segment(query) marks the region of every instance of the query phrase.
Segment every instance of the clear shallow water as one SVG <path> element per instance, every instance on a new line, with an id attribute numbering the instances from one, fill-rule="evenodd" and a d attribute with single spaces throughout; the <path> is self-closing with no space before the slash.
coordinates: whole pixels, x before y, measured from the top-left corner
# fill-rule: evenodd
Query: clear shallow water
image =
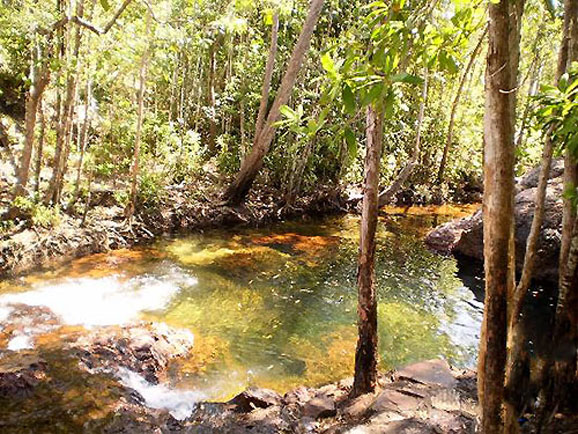
<path id="1" fill-rule="evenodd" d="M 195 344 L 191 357 L 172 367 L 171 386 L 191 390 L 207 399 L 227 399 L 251 385 L 273 388 L 281 392 L 302 384 L 315 386 L 352 375 L 356 338 L 356 267 L 359 219 L 351 215 L 315 221 L 282 223 L 263 229 L 222 230 L 162 240 L 149 247 L 86 257 L 60 268 L 0 284 L 0 311 L 4 313 L 15 303 L 47 306 L 67 324 L 89 327 L 125 323 L 138 319 L 164 322 L 172 326 L 189 329 L 195 335 Z M 435 255 L 427 250 L 420 239 L 429 228 L 455 216 L 461 210 L 412 208 L 407 215 L 401 209 L 390 209 L 379 225 L 377 264 L 381 368 L 387 369 L 427 358 L 442 357 L 459 366 L 474 366 L 483 305 L 468 287 L 479 283 L 481 269 L 463 270 L 459 276 L 456 260 Z M 151 390 L 151 403 L 162 402 L 166 389 Z M 136 384 L 139 380 L 124 372 L 124 380 Z M 35 345 L 21 338 L 16 344 Z"/>

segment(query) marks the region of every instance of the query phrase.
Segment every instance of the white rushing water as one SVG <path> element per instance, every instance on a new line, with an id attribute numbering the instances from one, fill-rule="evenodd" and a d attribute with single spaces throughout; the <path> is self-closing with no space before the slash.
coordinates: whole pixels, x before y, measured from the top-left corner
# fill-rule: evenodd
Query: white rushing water
<path id="1" fill-rule="evenodd" d="M 32 349 L 34 346 L 31 337 L 26 335 L 18 335 L 11 338 L 7 345 L 7 349 L 13 351 L 18 351 L 26 349 Z"/>
<path id="2" fill-rule="evenodd" d="M 73 325 L 82 325 L 86 327 L 109 325 L 121 325 L 137 319 L 141 312 L 158 310 L 165 308 L 182 287 L 191 286 L 197 283 L 197 279 L 179 270 L 162 276 L 140 276 L 126 280 L 118 276 L 95 278 L 86 277 L 35 285 L 34 289 L 26 292 L 7 294 L 0 296 L 0 317 L 10 304 L 23 304 L 31 306 L 45 306 L 58 315 L 64 324 Z"/>
<path id="3" fill-rule="evenodd" d="M 154 384 L 150 383 L 140 375 L 132 371 L 125 368 L 119 368 L 118 375 L 121 381 L 125 386 L 135 390 L 143 397 L 146 405 L 155 409 L 166 409 L 176 420 L 182 420 L 190 416 L 195 407 L 196 403 L 207 398 L 203 393 L 189 390 L 174 389 L 162 384 Z"/>

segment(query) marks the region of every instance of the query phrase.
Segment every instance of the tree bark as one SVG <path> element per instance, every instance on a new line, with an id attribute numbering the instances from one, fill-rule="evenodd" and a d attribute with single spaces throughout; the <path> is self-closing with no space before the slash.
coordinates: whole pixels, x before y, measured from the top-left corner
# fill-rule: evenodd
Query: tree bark
<path id="1" fill-rule="evenodd" d="M 367 146 L 365 160 L 365 174 L 360 237 L 360 244 L 357 281 L 358 285 L 358 340 L 356 349 L 354 381 L 351 396 L 355 397 L 375 390 L 377 379 L 377 366 L 378 358 L 377 345 L 378 341 L 377 328 L 377 306 L 375 276 L 374 268 L 376 244 L 375 240 L 378 217 L 378 202 L 379 172 L 383 138 L 383 113 L 370 105 L 367 110 L 366 119 L 366 130 Z"/>
<path id="2" fill-rule="evenodd" d="M 455 123 L 455 118 L 466 80 L 475 62 L 475 61 L 481 50 L 483 43 L 488 31 L 488 27 L 486 26 L 470 56 L 468 63 L 459 83 L 458 87 L 452 106 L 451 110 L 447 136 L 437 177 L 438 183 L 443 182 L 445 169 L 447 163 L 447 159 L 453 140 L 453 131 Z"/>
<path id="3" fill-rule="evenodd" d="M 38 107 L 40 129 L 36 155 L 35 176 L 35 193 L 39 193 L 40 190 L 41 174 L 44 142 L 45 138 L 45 119 L 42 98 L 39 103 L 39 109 Z"/>
<path id="4" fill-rule="evenodd" d="M 562 238 L 559 271 L 559 290 L 556 311 L 553 342 L 553 362 L 547 371 L 551 387 L 547 391 L 545 408 L 552 411 L 557 410 L 573 413 L 578 412 L 578 406 L 575 399 L 578 389 L 578 219 L 575 207 L 570 197 L 564 197 L 564 204 L 562 226 Z M 566 37 L 568 45 L 567 66 L 578 60 L 578 0 L 565 0 L 565 26 L 568 30 Z M 565 155 L 564 178 L 564 190 L 575 192 L 578 184 L 578 159 L 566 145 Z"/>
<path id="5" fill-rule="evenodd" d="M 389 188 L 383 191 L 379 195 L 379 207 L 385 206 L 386 204 L 390 203 L 393 198 L 399 191 L 413 171 L 418 162 L 421 145 L 421 133 L 428 91 L 428 72 L 426 71 L 423 84 L 419 111 L 416 130 L 416 137 L 411 157 L 407 165 L 403 168 Z"/>
<path id="6" fill-rule="evenodd" d="M 312 35 L 314 31 L 325 0 L 311 0 L 309 12 L 288 64 L 287 68 L 280 85 L 279 90 L 262 129 L 249 155 L 245 157 L 240 170 L 235 179 L 226 191 L 223 197 L 225 201 L 231 205 L 237 205 L 242 202 L 249 191 L 263 163 L 264 158 L 268 151 L 275 134 L 275 122 L 280 118 L 280 108 L 288 102 L 292 90 L 306 53 L 310 46 Z"/>
<path id="7" fill-rule="evenodd" d="M 57 137 L 57 141 L 55 157 L 53 167 L 53 172 L 48 193 L 49 201 L 55 205 L 59 205 L 70 148 L 70 139 L 74 109 L 77 91 L 77 78 L 80 72 L 80 45 L 82 36 L 81 27 L 76 25 L 75 31 L 71 59 L 76 62 L 76 67 L 74 71 L 68 73 L 65 98 L 59 128 L 60 133 Z M 76 15 L 81 19 L 84 13 L 83 1 L 80 1 L 77 5 Z"/>
<path id="8" fill-rule="evenodd" d="M 128 222 L 131 222 L 135 210 L 138 188 L 139 165 L 140 153 L 140 146 L 144 113 L 144 98 L 146 87 L 146 82 L 148 67 L 150 44 L 149 40 L 151 24 L 151 13 L 148 9 L 145 22 L 145 30 L 147 37 L 146 46 L 142 55 L 139 76 L 138 106 L 137 117 L 136 135 L 135 139 L 134 148 L 133 162 L 131 170 L 131 190 L 130 199 L 125 210 L 125 215 Z"/>
<path id="9" fill-rule="evenodd" d="M 35 35 L 35 47 L 31 50 L 32 54 L 30 72 L 30 80 L 31 84 L 26 99 L 25 126 L 25 139 L 24 148 L 21 155 L 20 162 L 17 172 L 17 182 L 15 192 L 16 196 L 24 193 L 28 182 L 31 157 L 34 146 L 37 115 L 39 106 L 45 89 L 49 82 L 49 69 L 43 62 L 42 50 L 38 39 L 39 35 Z"/>
<path id="10" fill-rule="evenodd" d="M 74 197 L 73 195 L 72 205 L 76 202 L 80 193 L 80 187 L 84 160 L 88 138 L 88 133 L 90 126 L 91 120 L 90 103 L 92 99 L 92 77 L 88 76 L 87 80 L 85 94 L 85 106 L 84 117 L 80 135 L 80 156 L 77 167 Z"/>
<path id="11" fill-rule="evenodd" d="M 210 108 L 209 125 L 208 147 L 211 154 L 214 154 L 216 150 L 216 137 L 217 133 L 216 114 L 215 80 L 216 70 L 216 40 L 210 45 L 209 52 L 209 67 L 207 93 L 208 103 Z"/>
<path id="12" fill-rule="evenodd" d="M 271 39 L 269 53 L 266 65 L 258 114 L 255 126 L 255 131 L 253 145 L 255 146 L 260 133 L 262 129 L 266 114 L 272 78 L 274 70 L 275 61 L 277 50 L 279 19 L 279 13 L 276 11 L 273 17 L 273 22 L 271 32 Z"/>
<path id="13" fill-rule="evenodd" d="M 521 319 L 522 310 L 533 275 L 539 237 L 545 211 L 545 199 L 554 146 L 552 136 L 554 127 L 550 127 L 547 132 L 541 161 L 541 166 L 535 200 L 534 214 L 526 245 L 523 269 L 512 302 L 509 329 L 509 353 L 506 377 L 506 391 L 509 404 L 506 408 L 506 422 L 512 432 L 516 432 L 519 428 L 518 419 L 523 412 L 526 404 L 530 399 L 528 395 L 530 384 L 530 366 L 529 353 Z M 566 71 L 568 54 L 567 25 L 566 19 L 559 54 L 555 82 L 556 86 L 560 78 Z M 518 136 L 518 147 L 520 140 Z"/>
<path id="14" fill-rule="evenodd" d="M 482 431 L 486 434 L 502 433 L 503 428 L 503 411 L 506 356 L 508 308 L 507 298 L 513 291 L 513 258 L 514 174 L 515 152 L 514 138 L 515 118 L 515 94 L 519 55 L 519 23 L 522 8 L 519 0 L 489 4 L 489 41 L 486 72 L 484 131 L 484 195 L 483 204 L 484 228 L 485 305 L 478 362 L 478 390 L 482 413 Z"/>

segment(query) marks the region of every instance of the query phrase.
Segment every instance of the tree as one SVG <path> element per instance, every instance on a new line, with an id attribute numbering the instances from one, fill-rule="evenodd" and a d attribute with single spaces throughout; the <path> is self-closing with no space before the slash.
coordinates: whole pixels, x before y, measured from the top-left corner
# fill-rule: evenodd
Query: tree
<path id="1" fill-rule="evenodd" d="M 414 143 L 414 147 L 409 161 L 406 165 L 400 172 L 397 177 L 388 188 L 382 191 L 379 195 L 379 207 L 385 206 L 386 204 L 390 203 L 393 198 L 399 191 L 411 174 L 418 162 L 420 152 L 421 140 L 421 133 L 428 91 L 428 72 L 426 68 L 423 82 L 420 106 L 418 116 L 416 130 L 416 137 Z"/>
<path id="2" fill-rule="evenodd" d="M 488 49 L 486 75 L 484 129 L 484 196 L 483 203 L 484 229 L 485 305 L 478 362 L 478 391 L 482 414 L 482 431 L 487 434 L 501 433 L 503 429 L 502 415 L 504 398 L 508 312 L 508 297 L 513 294 L 514 276 L 513 222 L 515 145 L 514 138 L 515 91 L 516 87 L 519 55 L 519 35 L 523 4 L 521 0 L 493 3 L 489 5 Z"/>
<path id="3" fill-rule="evenodd" d="M 280 116 L 280 110 L 288 101 L 306 53 L 310 45 L 312 35 L 314 31 L 325 0 L 312 0 L 310 5 L 309 12 L 293 51 L 275 99 L 269 112 L 265 123 L 249 155 L 246 156 L 235 179 L 226 191 L 223 197 L 226 202 L 232 205 L 238 205 L 245 197 L 249 191 L 263 163 L 264 158 L 268 151 L 275 134 L 275 124 Z"/>
<path id="4" fill-rule="evenodd" d="M 456 94 L 451 107 L 450 118 L 446 140 L 442 155 L 442 158 L 439 169 L 437 179 L 439 184 L 443 181 L 445 169 L 449 152 L 453 141 L 453 131 L 455 123 L 455 118 L 466 80 L 482 47 L 483 43 L 488 31 L 488 27 L 486 25 L 475 47 L 470 56 L 468 63 L 460 80 Z"/>
<path id="5" fill-rule="evenodd" d="M 527 396 L 530 378 L 530 361 L 523 329 L 522 316 L 522 309 L 532 280 L 540 233 L 544 217 L 546 192 L 555 142 L 553 138 L 555 124 L 551 124 L 546 133 L 545 141 L 541 159 L 541 165 L 534 203 L 534 214 L 530 231 L 526 243 L 526 248 L 521 276 L 511 301 L 512 305 L 508 332 L 510 340 L 508 362 L 506 376 L 506 388 L 508 399 L 508 405 L 506 409 L 506 421 L 512 430 L 517 429 L 518 425 L 517 421 L 524 409 L 525 404 L 529 397 Z M 570 20 L 570 15 L 566 12 L 563 27 L 563 35 L 559 50 L 555 84 L 557 86 L 561 76 L 565 73 L 568 65 L 568 48 Z"/>
<path id="6" fill-rule="evenodd" d="M 375 239 L 378 216 L 378 203 L 379 171 L 383 138 L 383 112 L 371 105 L 367 107 L 366 122 L 366 132 L 367 146 L 364 167 L 365 175 L 363 196 L 357 281 L 358 287 L 358 339 L 355 358 L 355 370 L 353 387 L 351 393 L 353 397 L 374 391 L 377 379 L 377 363 L 378 359 L 377 348 L 377 306 L 375 276 L 375 254 L 376 246 Z"/>
<path id="7" fill-rule="evenodd" d="M 34 46 L 31 51 L 32 55 L 30 70 L 30 87 L 26 99 L 25 124 L 25 139 L 24 148 L 21 155 L 20 162 L 17 172 L 17 182 L 15 192 L 16 195 L 23 195 L 28 182 L 32 151 L 34 147 L 36 127 L 36 121 L 39 107 L 41 103 L 44 91 L 49 82 L 50 76 L 50 71 L 47 65 L 45 64 L 39 35 L 35 32 L 34 37 Z"/>
<path id="8" fill-rule="evenodd" d="M 139 89 L 137 99 L 138 108 L 137 111 L 137 118 L 136 135 L 134 145 L 133 163 L 131 169 L 131 189 L 129 202 L 125 210 L 125 214 L 127 221 L 131 221 L 135 210 L 138 188 L 139 165 L 140 153 L 140 147 L 144 114 L 144 100 L 149 59 L 150 41 L 146 40 L 146 45 L 142 55 L 139 76 Z M 151 27 L 151 13 L 149 9 L 146 16 L 145 29 L 147 39 L 150 37 Z"/>

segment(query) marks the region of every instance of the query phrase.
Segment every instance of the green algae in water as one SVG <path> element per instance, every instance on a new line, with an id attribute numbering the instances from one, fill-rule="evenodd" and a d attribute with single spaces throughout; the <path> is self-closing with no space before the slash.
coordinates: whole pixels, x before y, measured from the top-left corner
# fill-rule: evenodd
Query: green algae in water
<path id="1" fill-rule="evenodd" d="M 359 219 L 353 215 L 310 222 L 289 222 L 262 229 L 215 230 L 202 234 L 163 240 L 148 248 L 87 257 L 48 273 L 36 273 L 5 285 L 3 292 L 10 292 L 11 284 L 20 291 L 70 284 L 70 279 L 84 279 L 78 290 L 98 290 L 85 282 L 118 281 L 124 293 L 110 297 L 111 287 L 103 295 L 115 300 L 115 309 L 123 306 L 123 296 L 128 309 L 147 289 L 139 286 L 163 284 L 173 293 L 172 297 L 159 297 L 160 305 L 141 313 L 141 318 L 190 329 L 195 336 L 195 345 L 190 357 L 177 363 L 171 370 L 173 385 L 200 390 L 213 400 L 225 400 L 252 384 L 284 392 L 301 384 L 316 386 L 352 375 L 356 338 L 356 277 Z M 442 357 L 459 366 L 474 366 L 482 306 L 456 275 L 456 260 L 429 253 L 419 238 L 435 222 L 430 214 L 383 217 L 379 226 L 377 260 L 378 304 L 381 369 L 388 369 L 422 359 Z M 90 309 L 90 306 L 74 305 L 73 309 Z M 129 289 L 121 283 L 129 281 Z"/>

